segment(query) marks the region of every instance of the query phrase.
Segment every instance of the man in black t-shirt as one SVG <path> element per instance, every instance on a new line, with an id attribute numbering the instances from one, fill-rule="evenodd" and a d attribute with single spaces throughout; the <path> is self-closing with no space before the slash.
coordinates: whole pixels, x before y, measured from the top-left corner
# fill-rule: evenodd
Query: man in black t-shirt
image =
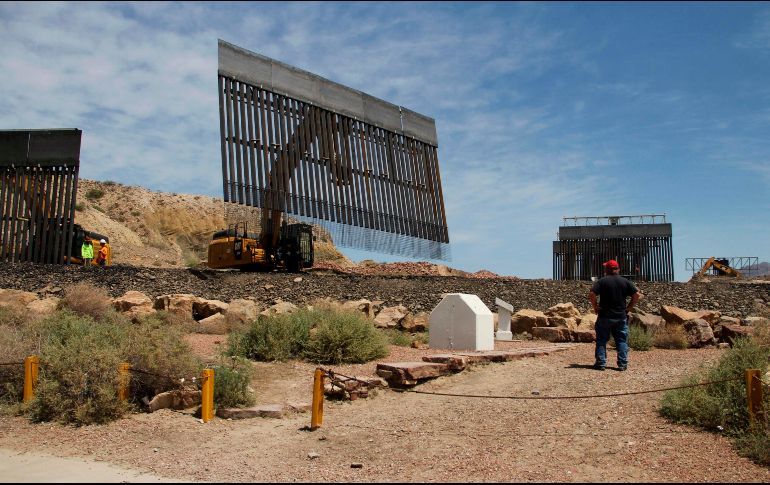
<path id="1" fill-rule="evenodd" d="M 641 293 L 632 282 L 619 275 L 619 264 L 613 259 L 603 264 L 605 268 L 606 275 L 595 283 L 589 293 L 589 299 L 598 318 L 596 324 L 596 343 L 594 368 L 598 370 L 604 370 L 606 365 L 606 346 L 611 334 L 617 346 L 617 363 L 619 371 L 626 371 L 628 362 L 628 313 L 641 297 Z M 626 306 L 626 299 L 630 295 L 631 301 Z M 599 299 L 597 304 L 597 295 Z"/>

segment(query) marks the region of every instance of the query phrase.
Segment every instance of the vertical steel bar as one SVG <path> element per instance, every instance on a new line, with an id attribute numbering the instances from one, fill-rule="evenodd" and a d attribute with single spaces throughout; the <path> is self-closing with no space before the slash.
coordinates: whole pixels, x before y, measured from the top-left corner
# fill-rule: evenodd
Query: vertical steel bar
<path id="1" fill-rule="evenodd" d="M 226 135 L 228 158 L 228 166 L 229 170 L 226 176 L 227 184 L 226 182 L 227 189 L 224 195 L 224 202 L 237 202 L 235 159 L 233 151 L 234 147 L 233 114 L 233 89 L 234 81 L 230 78 L 225 78 L 225 82 L 226 96 L 225 95 L 226 126 L 227 130 Z"/>
<path id="2" fill-rule="evenodd" d="M 222 165 L 224 202 L 228 202 L 228 191 L 227 160 L 226 139 L 227 135 L 225 131 L 225 85 L 230 82 L 223 76 L 219 74 L 218 78 L 219 94 L 220 133 L 221 157 Z"/>

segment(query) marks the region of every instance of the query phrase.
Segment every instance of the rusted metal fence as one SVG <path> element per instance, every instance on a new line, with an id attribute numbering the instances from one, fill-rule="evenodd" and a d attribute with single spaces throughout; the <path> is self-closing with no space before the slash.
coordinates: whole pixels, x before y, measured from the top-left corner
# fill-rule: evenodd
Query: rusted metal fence
<path id="1" fill-rule="evenodd" d="M 280 212 L 324 226 L 339 245 L 446 260 L 449 240 L 438 162 L 434 120 L 308 73 L 220 41 L 219 102 L 224 201 Z M 334 89 L 337 97 L 322 94 Z M 270 74 L 259 75 L 260 69 Z"/>
<path id="2" fill-rule="evenodd" d="M 74 214 L 79 167 L 81 131 L 77 129 L 52 129 L 48 130 L 18 130 L 0 131 L 0 261 L 10 262 L 27 261 L 42 263 L 65 263 L 72 252 L 73 235 L 75 231 Z"/>

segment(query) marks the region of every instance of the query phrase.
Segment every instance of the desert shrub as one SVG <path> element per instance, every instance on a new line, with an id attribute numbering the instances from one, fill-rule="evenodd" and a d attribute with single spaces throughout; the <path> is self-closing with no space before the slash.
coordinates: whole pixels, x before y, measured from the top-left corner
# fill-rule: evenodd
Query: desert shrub
<path id="1" fill-rule="evenodd" d="M 430 332 L 427 331 L 423 332 L 418 332 L 414 334 L 413 335 L 413 342 L 417 342 L 419 344 L 428 344 L 429 342 L 429 333 Z"/>
<path id="2" fill-rule="evenodd" d="M 151 397 L 158 393 L 175 388 L 179 378 L 188 378 L 200 376 L 202 364 L 192 352 L 190 347 L 183 338 L 187 328 L 183 325 L 170 325 L 160 316 L 153 314 L 140 320 L 139 324 L 130 326 L 127 334 L 126 345 L 123 360 L 131 364 L 134 369 L 148 371 L 155 375 L 136 373 L 132 375 L 132 393 L 138 400 L 145 396 Z"/>
<path id="3" fill-rule="evenodd" d="M 188 252 L 184 258 L 184 263 L 186 267 L 191 268 L 189 267 L 194 267 L 200 264 L 201 260 L 196 254 L 192 252 Z"/>
<path id="4" fill-rule="evenodd" d="M 765 429 L 751 430 L 735 437 L 735 444 L 739 454 L 748 458 L 758 463 L 765 465 L 770 465 L 770 433 L 765 426 Z M 765 410 L 770 404 L 770 399 L 765 401 Z"/>
<path id="5" fill-rule="evenodd" d="M 251 362 L 245 359 L 237 357 L 233 357 L 230 362 L 214 367 L 215 372 L 214 385 L 214 401 L 218 407 L 228 408 L 231 407 L 247 407 L 253 405 L 256 400 L 252 391 L 250 390 L 249 385 L 254 375 L 254 370 Z"/>
<path id="6" fill-rule="evenodd" d="M 76 203 L 75 206 L 75 210 L 79 212 L 81 212 L 85 209 L 85 205 L 82 203 Z"/>
<path id="7" fill-rule="evenodd" d="M 379 329 L 378 331 L 384 336 L 389 344 L 392 345 L 404 347 L 409 347 L 411 344 L 413 339 L 409 334 L 404 332 L 397 329 Z"/>
<path id="8" fill-rule="evenodd" d="M 348 311 L 321 311 L 318 316 L 318 323 L 311 335 L 304 353 L 305 357 L 312 362 L 327 364 L 352 363 L 363 363 L 387 355 L 387 342 L 382 333 L 378 332 L 371 321 L 358 312 Z"/>
<path id="9" fill-rule="evenodd" d="M 132 210 L 130 213 L 132 216 L 137 217 L 141 215 L 141 212 L 136 210 Z"/>
<path id="10" fill-rule="evenodd" d="M 106 186 L 113 186 L 118 185 L 118 183 L 114 181 L 110 180 L 108 180 L 101 183 Z"/>
<path id="11" fill-rule="evenodd" d="M 228 355 L 245 357 L 262 361 L 285 360 L 298 357 L 302 352 L 308 340 L 312 323 L 309 310 L 301 310 L 291 314 L 285 314 L 268 317 L 261 316 L 247 328 L 231 333 L 228 342 Z"/>
<path id="12" fill-rule="evenodd" d="M 29 417 L 36 422 L 56 420 L 61 422 L 79 425 L 108 422 L 119 417 L 128 410 L 128 404 L 118 399 L 118 365 L 122 360 L 118 351 L 124 343 L 127 326 L 97 324 L 91 317 L 62 312 L 43 321 L 46 336 L 42 346 L 39 379 L 34 398 L 29 407 Z"/>
<path id="13" fill-rule="evenodd" d="M 733 436 L 743 434 L 749 427 L 749 418 L 746 406 L 746 384 L 742 378 L 746 369 L 759 369 L 763 375 L 767 370 L 770 350 L 751 339 L 740 338 L 735 341 L 734 346 L 725 353 L 716 365 L 710 368 L 703 368 L 685 380 L 685 385 L 700 382 L 713 382 L 729 379 L 734 379 L 709 385 L 669 391 L 662 397 L 660 413 L 675 422 L 696 425 L 711 430 L 721 425 L 727 433 Z"/>
<path id="14" fill-rule="evenodd" d="M 688 347 L 688 342 L 683 328 L 678 325 L 665 325 L 657 330 L 654 335 L 653 344 L 655 347 L 665 349 L 684 349 Z"/>
<path id="15" fill-rule="evenodd" d="M 86 198 L 91 201 L 100 199 L 105 194 L 102 190 L 97 188 L 93 188 L 88 190 L 85 195 Z"/>
<path id="16" fill-rule="evenodd" d="M 77 314 L 90 317 L 96 320 L 100 320 L 106 317 L 110 312 L 114 312 L 111 298 L 105 289 L 84 282 L 76 284 L 66 290 L 63 298 L 59 303 L 59 309 L 67 309 Z"/>
<path id="17" fill-rule="evenodd" d="M 628 345 L 632 350 L 643 351 L 649 350 L 652 346 L 654 338 L 654 333 L 637 325 L 629 325 L 629 332 Z"/>

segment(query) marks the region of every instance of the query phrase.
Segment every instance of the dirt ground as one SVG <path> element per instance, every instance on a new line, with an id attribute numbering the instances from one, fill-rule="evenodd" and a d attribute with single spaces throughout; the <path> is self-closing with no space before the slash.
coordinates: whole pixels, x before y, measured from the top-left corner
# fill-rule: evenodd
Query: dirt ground
<path id="1" fill-rule="evenodd" d="M 239 481 L 278 482 L 405 481 L 415 482 L 516 481 L 770 482 L 770 470 L 737 456 L 726 437 L 671 423 L 657 415 L 661 393 L 605 398 L 523 400 L 440 396 L 384 390 L 372 397 L 351 402 L 326 402 L 323 426 L 314 432 L 303 430 L 311 422 L 309 413 L 290 415 L 283 419 L 262 418 L 234 421 L 217 419 L 203 425 L 188 412 L 163 410 L 152 414 L 134 414 L 108 425 L 74 428 L 51 423 L 31 424 L 22 417 L 0 417 L 0 448 L 17 452 L 44 453 L 55 457 L 84 458 L 175 480 L 232 482 Z M 723 349 L 633 351 L 628 372 L 590 370 L 593 359 L 593 344 L 579 344 L 573 348 L 545 356 L 504 363 L 482 365 L 420 385 L 416 390 L 494 396 L 544 397 L 614 393 L 670 387 L 701 364 L 717 361 Z M 295 400 L 310 401 L 313 364 L 295 362 L 279 364 L 258 364 L 259 372 L 254 384 L 261 404 Z M 411 360 L 432 351 L 398 348 L 385 361 Z M 199 336 L 194 344 L 201 353 L 213 352 L 222 336 Z M 362 366 L 334 367 L 339 372 L 363 376 L 373 372 L 374 363 Z M 514 348 L 544 344 L 540 342 L 503 343 L 499 348 Z"/>

